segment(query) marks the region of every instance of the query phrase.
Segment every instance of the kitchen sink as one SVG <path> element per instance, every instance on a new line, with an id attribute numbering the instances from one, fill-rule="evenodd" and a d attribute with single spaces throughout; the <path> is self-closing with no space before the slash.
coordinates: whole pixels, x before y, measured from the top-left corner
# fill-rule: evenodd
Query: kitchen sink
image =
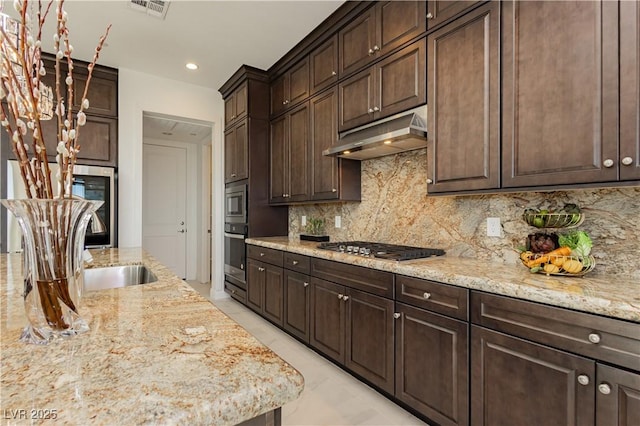
<path id="1" fill-rule="evenodd" d="M 119 266 L 85 269 L 84 274 L 84 291 L 90 291 L 144 284 L 155 282 L 158 280 L 155 274 L 149 269 L 143 265 L 127 265 L 125 266 Z"/>

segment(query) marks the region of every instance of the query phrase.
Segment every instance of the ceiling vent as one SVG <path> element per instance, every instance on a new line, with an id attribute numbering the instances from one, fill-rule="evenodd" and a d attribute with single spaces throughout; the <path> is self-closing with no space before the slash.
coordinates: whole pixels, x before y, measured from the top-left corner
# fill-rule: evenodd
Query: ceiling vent
<path id="1" fill-rule="evenodd" d="M 149 15 L 160 19 L 164 19 L 166 15 L 169 4 L 169 0 L 130 0 L 130 6 L 132 9 L 144 12 Z"/>

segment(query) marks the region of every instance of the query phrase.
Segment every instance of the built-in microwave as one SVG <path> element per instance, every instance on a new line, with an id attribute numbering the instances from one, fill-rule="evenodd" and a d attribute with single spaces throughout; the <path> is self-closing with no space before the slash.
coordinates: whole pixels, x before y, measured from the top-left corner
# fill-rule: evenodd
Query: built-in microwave
<path id="1" fill-rule="evenodd" d="M 103 201 L 102 205 L 95 213 L 88 224 L 85 236 L 85 247 L 114 247 L 116 231 L 115 204 L 115 172 L 113 168 L 107 167 L 80 165 L 74 165 L 72 192 L 73 197 L 90 200 Z M 26 198 L 26 194 L 20 173 L 18 161 L 9 160 L 7 178 L 7 198 L 12 199 Z M 12 214 L 7 214 L 7 252 L 22 251 L 22 233 L 16 219 Z M 49 163 L 52 176 L 57 172 L 59 166 L 55 163 Z M 54 194 L 58 186 L 54 185 Z"/>
<path id="2" fill-rule="evenodd" d="M 247 223 L 247 187 L 246 183 L 241 183 L 239 184 L 229 184 L 225 189 L 225 223 Z"/>

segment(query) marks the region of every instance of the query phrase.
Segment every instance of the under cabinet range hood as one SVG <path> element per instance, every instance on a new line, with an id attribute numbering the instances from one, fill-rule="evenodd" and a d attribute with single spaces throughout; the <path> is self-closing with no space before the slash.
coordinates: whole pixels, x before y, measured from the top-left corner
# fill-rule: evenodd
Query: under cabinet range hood
<path id="1" fill-rule="evenodd" d="M 418 108 L 401 113 L 362 127 L 351 130 L 340 134 L 338 144 L 322 152 L 324 156 L 333 156 L 357 160 L 364 160 L 427 147 L 427 136 L 426 121 L 427 105 Z"/>

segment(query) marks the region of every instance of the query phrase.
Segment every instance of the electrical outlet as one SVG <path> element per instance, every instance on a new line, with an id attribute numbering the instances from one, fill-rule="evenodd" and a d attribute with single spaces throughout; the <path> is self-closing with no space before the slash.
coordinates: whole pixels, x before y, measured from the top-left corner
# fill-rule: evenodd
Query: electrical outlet
<path id="1" fill-rule="evenodd" d="M 341 216 L 335 216 L 335 228 L 341 228 Z"/>
<path id="2" fill-rule="evenodd" d="M 487 236 L 492 237 L 501 237 L 501 227 L 500 218 L 492 217 L 488 218 L 487 219 Z"/>
<path id="3" fill-rule="evenodd" d="M 306 226 L 307 222 L 307 217 L 303 215 L 302 217 L 301 215 L 301 225 L 302 227 Z"/>

